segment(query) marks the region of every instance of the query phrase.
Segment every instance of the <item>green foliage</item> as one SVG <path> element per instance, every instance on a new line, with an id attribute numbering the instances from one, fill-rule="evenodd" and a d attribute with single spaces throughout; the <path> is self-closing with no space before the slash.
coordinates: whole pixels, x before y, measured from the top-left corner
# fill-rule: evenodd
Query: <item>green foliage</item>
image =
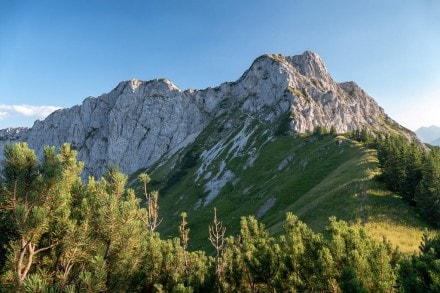
<path id="1" fill-rule="evenodd" d="M 319 125 L 314 128 L 313 135 L 323 136 L 324 135 L 328 134 L 328 132 L 326 128 L 320 125 Z"/>
<path id="2" fill-rule="evenodd" d="M 305 88 L 299 89 L 289 87 L 289 91 L 298 97 L 304 100 L 309 103 L 310 101 L 310 99 Z"/>
<path id="3" fill-rule="evenodd" d="M 428 152 L 415 144 L 411 144 L 403 138 L 399 137 L 387 137 L 383 140 L 377 141 L 379 162 L 382 172 L 380 178 L 390 190 L 398 192 L 402 195 L 403 199 L 412 205 L 416 205 L 420 212 L 428 222 L 435 226 L 440 227 L 440 153 L 435 149 Z"/>
<path id="4" fill-rule="evenodd" d="M 54 148 L 45 148 L 43 159 L 40 164 L 33 152 L 24 143 L 6 147 L 6 159 L 3 170 L 4 174 L 1 197 L 2 207 L 2 225 L 13 225 L 18 233 L 9 239 L 8 249 L 3 278 L 9 288 L 25 288 L 30 291 L 41 290 L 56 290 L 68 291 L 72 288 L 86 288 L 95 292 L 104 288 L 118 290 L 127 288 L 126 275 L 138 269 L 139 260 L 140 238 L 144 237 L 143 210 L 139 209 L 139 200 L 133 192 L 125 188 L 127 177 L 112 167 L 98 184 L 91 178 L 88 185 L 84 185 L 79 178 L 83 164 L 76 161 L 76 152 L 71 150 L 69 145 L 63 145 L 57 154 Z"/>
<path id="5" fill-rule="evenodd" d="M 184 156 L 183 156 L 179 165 L 180 167 L 176 169 L 175 169 L 166 182 L 164 187 L 161 190 L 162 193 L 164 193 L 169 189 L 171 188 L 181 180 L 184 176 L 188 174 L 188 170 L 196 166 L 199 155 L 196 149 L 190 149 L 190 150 L 186 152 Z"/>
<path id="6" fill-rule="evenodd" d="M 394 266 L 397 262 L 396 254 L 393 250 L 389 242 L 385 240 L 382 242 L 376 242 L 370 237 L 362 226 L 349 226 L 344 222 L 339 222 L 332 218 L 328 230 L 330 237 L 330 242 L 329 244 L 332 255 L 333 264 L 336 265 L 335 272 L 345 272 L 344 278 L 339 281 L 341 285 L 346 286 L 350 284 L 356 287 L 362 286 L 366 291 L 373 292 L 388 292 L 392 289 L 395 279 Z M 348 275 L 352 277 L 347 279 Z"/>
<path id="7" fill-rule="evenodd" d="M 422 213 L 427 220 L 440 228 L 440 155 L 438 151 L 432 150 L 425 158 L 421 169 L 421 173 L 417 174 L 417 178 L 419 182 L 415 191 L 415 200 Z"/>
<path id="8" fill-rule="evenodd" d="M 337 132 L 335 126 L 332 125 L 329 131 L 329 133 L 330 135 L 335 137 L 337 136 Z"/>
<path id="9" fill-rule="evenodd" d="M 360 130 L 358 129 L 354 131 L 347 133 L 347 137 L 357 141 L 362 142 L 366 145 L 369 146 L 374 146 L 372 145 L 375 140 L 375 135 L 365 128 L 363 128 Z"/>
<path id="10" fill-rule="evenodd" d="M 274 236 L 253 216 L 241 218 L 238 235 L 224 239 L 225 231 L 214 211 L 214 226 L 204 234 L 214 240 L 215 256 L 207 256 L 203 250 L 190 251 L 189 247 L 190 237 L 189 215 L 181 212 L 180 237 L 164 239 L 150 227 L 151 207 L 143 208 L 135 191 L 126 187 L 128 178 L 112 166 L 99 182 L 92 177 L 85 184 L 80 178 L 82 164 L 76 161 L 76 153 L 66 144 L 57 152 L 52 148 L 46 148 L 41 163 L 25 143 L 8 147 L 1 185 L 1 226 L 16 228 L 16 234 L 7 234 L 7 249 L 0 282 L 0 291 L 60 292 L 152 292 L 156 291 L 175 292 L 287 292 L 295 291 L 343 292 L 390 292 L 397 284 L 405 291 L 415 291 L 421 288 L 426 292 L 438 292 L 440 283 L 439 266 L 440 236 L 430 239 L 426 236 L 421 247 L 422 254 L 400 260 L 400 254 L 393 249 L 388 241 L 377 241 L 370 237 L 364 227 L 331 218 L 324 234 L 316 233 L 291 213 L 287 213 L 283 230 Z M 147 185 L 152 179 L 145 173 L 138 176 L 144 187 L 143 193 L 148 195 Z"/>
<path id="11" fill-rule="evenodd" d="M 402 292 L 440 292 L 440 235 L 430 238 L 425 234 L 420 249 L 422 254 L 412 256 L 409 258 L 402 261 L 398 272 L 399 274 L 399 284 Z"/>
<path id="12" fill-rule="evenodd" d="M 285 233 L 278 238 L 270 237 L 264 227 L 252 217 L 242 218 L 240 235 L 236 238 L 229 238 L 227 244 L 223 258 L 223 263 L 225 267 L 223 282 L 223 289 L 228 292 L 274 292 L 303 291 L 336 292 L 343 290 L 350 292 L 388 292 L 392 290 L 396 280 L 395 273 L 397 260 L 396 255 L 387 242 L 376 242 L 359 226 L 349 226 L 344 222 L 332 219 L 328 228 L 328 237 L 313 232 L 293 214 L 287 214 Z"/>
<path id="13" fill-rule="evenodd" d="M 55 154 L 54 148 L 45 148 L 43 162 L 39 164 L 34 152 L 28 148 L 25 142 L 5 147 L 5 160 L 3 172 L 4 179 L 1 190 L 2 213 L 6 223 L 13 226 L 18 233 L 9 240 L 7 267 L 6 273 L 9 277 L 13 286 L 21 286 L 26 279 L 28 275 L 35 272 L 35 263 L 46 259 L 46 255 L 54 248 L 61 245 L 62 239 L 71 232 L 72 224 L 69 218 L 70 214 L 69 205 L 71 200 L 70 193 L 71 186 L 79 180 L 79 175 L 82 169 L 82 164 L 76 162 L 76 152 L 70 150 L 70 145 L 63 145 L 60 149 L 60 154 Z M 43 285 L 36 276 L 35 284 Z M 51 267 L 57 263 L 48 262 Z"/>
<path id="14" fill-rule="evenodd" d="M 240 231 L 239 218 L 244 215 L 256 215 L 272 234 L 281 232 L 285 212 L 293 212 L 315 231 L 323 232 L 328 218 L 333 215 L 350 222 L 357 222 L 366 219 L 368 223 L 375 223 L 375 237 L 381 239 L 383 235 L 390 235 L 394 245 L 405 245 L 405 251 L 414 251 L 418 245 L 418 240 L 426 224 L 411 207 L 403 209 L 406 216 L 402 216 L 401 206 L 389 203 L 398 201 L 394 194 L 388 192 L 385 186 L 373 180 L 373 176 L 378 173 L 376 151 L 368 148 L 362 143 L 348 139 L 342 135 L 335 137 L 330 135 L 314 136 L 274 136 L 267 124 L 257 120 L 249 120 L 246 116 L 235 113 L 236 120 L 231 122 L 222 116 L 216 118 L 198 138 L 180 152 L 148 169 L 153 181 L 159 183 L 153 187 L 161 191 L 159 199 L 163 221 L 158 230 L 165 238 L 178 236 L 179 213 L 183 211 L 192 211 L 187 223 L 191 228 L 191 240 L 188 249 L 212 249 L 207 239 L 206 234 L 213 207 L 217 207 L 218 215 L 227 227 L 230 236 Z M 187 170 L 170 188 L 164 189 L 164 185 L 173 173 L 181 169 L 182 157 L 192 149 L 201 154 L 195 166 Z M 205 201 L 210 193 L 211 185 L 227 171 L 233 172 L 233 177 L 220 189 L 218 194 L 209 204 Z M 364 201 L 362 194 L 362 185 L 364 181 L 367 185 L 366 190 L 367 195 Z M 388 196 L 370 196 L 371 192 L 378 192 Z M 240 142 L 244 136 L 248 137 L 247 141 Z M 414 231 L 414 235 L 407 233 L 408 229 Z M 389 208 L 377 210 L 385 205 Z M 136 182 L 134 176 L 130 182 Z M 261 209 L 267 205 L 268 209 Z"/>
<path id="15" fill-rule="evenodd" d="M 282 115 L 279 119 L 278 125 L 275 130 L 274 134 L 277 136 L 286 136 L 288 133 L 290 129 L 290 127 L 291 121 L 292 121 L 290 112 L 286 112 L 286 113 Z"/>
<path id="16" fill-rule="evenodd" d="M 290 288 L 297 288 L 301 290 L 311 289 L 316 290 L 323 290 L 326 286 L 326 280 L 316 283 L 320 277 L 327 279 L 329 277 L 325 272 L 320 270 L 322 264 L 316 261 L 319 259 L 325 261 L 325 256 L 321 259 L 319 255 L 320 248 L 323 248 L 324 240 L 322 235 L 314 233 L 307 225 L 300 221 L 295 215 L 288 213 L 286 217 L 286 222 L 284 226 L 285 234 L 280 237 L 280 241 L 281 249 L 284 253 L 283 258 L 283 263 L 281 275 L 285 282 L 280 281 L 281 291 L 286 291 Z M 329 283 L 335 280 L 328 279 Z"/>

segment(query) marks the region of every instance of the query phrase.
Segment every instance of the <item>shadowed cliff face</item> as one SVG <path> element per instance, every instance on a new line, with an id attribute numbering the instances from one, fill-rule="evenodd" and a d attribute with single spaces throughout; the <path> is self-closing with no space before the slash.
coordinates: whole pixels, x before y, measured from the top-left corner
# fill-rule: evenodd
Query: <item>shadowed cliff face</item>
<path id="1" fill-rule="evenodd" d="M 78 159 L 85 162 L 86 168 L 83 176 L 93 174 L 100 177 L 108 165 L 117 164 L 122 172 L 129 173 L 152 165 L 164 155 L 170 156 L 193 141 L 198 135 L 214 118 L 232 111 L 238 110 L 270 126 L 289 116 L 289 133 L 302 133 L 312 131 L 318 124 L 329 129 L 332 125 L 339 133 L 364 128 L 379 131 L 388 131 L 394 128 L 409 137 L 413 137 L 411 133 L 387 117 L 377 103 L 353 82 L 335 83 L 327 71 L 323 62 L 317 54 L 306 50 L 302 55 L 287 57 L 280 55 L 264 55 L 256 59 L 239 80 L 222 84 L 215 88 L 182 91 L 170 81 L 165 79 L 146 81 L 133 80 L 121 82 L 113 91 L 95 98 L 87 98 L 82 105 L 56 111 L 43 121 L 37 121 L 32 128 L 25 128 L 0 130 L 0 151 L 3 156 L 4 144 L 25 141 L 41 155 L 44 145 L 58 146 L 67 141 L 78 151 Z"/>

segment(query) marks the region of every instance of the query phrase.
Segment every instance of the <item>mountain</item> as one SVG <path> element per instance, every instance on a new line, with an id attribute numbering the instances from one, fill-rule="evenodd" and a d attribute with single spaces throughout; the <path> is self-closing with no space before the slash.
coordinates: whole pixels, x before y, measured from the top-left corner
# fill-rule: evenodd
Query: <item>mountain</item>
<path id="1" fill-rule="evenodd" d="M 397 132 L 414 139 L 414 134 L 403 128 L 384 113 L 383 109 L 354 82 L 337 83 L 332 79 L 320 57 L 313 52 L 307 51 L 301 55 L 287 56 L 269 54 L 257 58 L 250 67 L 237 81 L 224 83 L 217 87 L 203 90 L 181 90 L 169 80 L 161 79 L 146 81 L 132 80 L 122 82 L 113 90 L 96 98 L 90 96 L 80 105 L 54 112 L 43 121 L 36 121 L 32 128 L 20 128 L 0 130 L 0 153 L 3 154 L 4 145 L 13 142 L 26 141 L 40 156 L 45 145 L 59 146 L 68 141 L 78 152 L 78 158 L 86 163 L 85 176 L 92 174 L 98 176 L 102 175 L 108 165 L 117 164 L 122 172 L 131 173 L 139 169 L 151 166 L 165 155 L 171 156 L 195 140 L 210 123 L 225 114 L 238 113 L 267 126 L 268 130 L 278 125 L 293 134 L 311 132 L 319 125 L 329 129 L 333 126 L 339 134 L 364 128 L 376 131 Z M 235 126 L 233 118 L 224 120 L 223 128 L 227 129 Z"/>
<path id="2" fill-rule="evenodd" d="M 440 146 L 440 137 L 430 142 L 430 144 L 436 146 Z"/>
<path id="3" fill-rule="evenodd" d="M 415 132 L 422 142 L 427 143 L 429 143 L 433 145 L 439 145 L 440 143 L 440 127 L 432 125 L 433 126 L 426 127 L 422 127 L 416 130 Z"/>
<path id="4" fill-rule="evenodd" d="M 208 226 L 213 216 L 213 208 L 217 207 L 217 214 L 224 223 L 230 236 L 238 232 L 240 216 L 253 215 L 275 234 L 281 231 L 286 212 L 293 212 L 316 231 L 323 231 L 331 215 L 353 223 L 363 223 L 372 235 L 379 239 L 385 235 L 404 252 L 412 252 L 417 249 L 426 224 L 415 211 L 373 179 L 378 170 L 376 152 L 342 135 L 311 135 L 331 129 L 340 134 L 365 129 L 376 132 L 398 134 L 416 141 L 415 134 L 404 128 L 387 116 L 379 105 L 354 82 L 337 83 L 332 79 L 320 57 L 308 50 L 299 56 L 264 55 L 256 59 L 245 73 L 236 82 L 226 82 L 216 87 L 203 90 L 181 90 L 169 80 L 163 79 L 147 81 L 132 80 L 122 82 L 113 90 L 96 98 L 87 98 L 82 104 L 69 109 L 58 110 L 42 121 L 36 121 L 32 128 L 0 129 L 0 154 L 6 144 L 25 140 L 40 156 L 45 145 L 59 146 L 68 141 L 78 152 L 78 159 L 85 162 L 84 178 L 92 174 L 99 178 L 110 164 L 117 164 L 122 172 L 130 174 L 129 185 L 142 195 L 137 176 L 141 171 L 151 175 L 150 189 L 159 190 L 160 216 L 164 219 L 158 229 L 164 238 L 176 236 L 180 212 L 187 212 L 192 248 L 206 247 Z"/>
<path id="5" fill-rule="evenodd" d="M 317 135 L 295 137 L 278 131 L 279 127 L 268 128 L 266 123 L 253 119 L 239 111 L 216 117 L 194 141 L 170 157 L 165 157 L 144 171 L 151 175 L 150 190 L 159 190 L 160 214 L 163 220 L 158 230 L 164 238 L 177 236 L 181 212 L 188 212 L 192 248 L 208 249 L 207 232 L 213 216 L 213 209 L 217 208 L 217 215 L 228 229 L 228 235 L 235 235 L 240 230 L 240 216 L 253 215 L 266 226 L 273 235 L 281 232 L 286 212 L 292 212 L 315 231 L 323 232 L 331 216 L 353 223 L 363 223 L 371 235 L 380 240 L 385 236 L 403 252 L 412 253 L 416 251 L 424 230 L 427 226 L 417 213 L 398 196 L 390 192 L 374 179 L 378 171 L 377 157 L 374 150 L 366 149 L 362 145 L 343 136 Z M 131 175 L 129 180 L 140 195 L 143 189 L 137 181 L 138 172 Z"/>

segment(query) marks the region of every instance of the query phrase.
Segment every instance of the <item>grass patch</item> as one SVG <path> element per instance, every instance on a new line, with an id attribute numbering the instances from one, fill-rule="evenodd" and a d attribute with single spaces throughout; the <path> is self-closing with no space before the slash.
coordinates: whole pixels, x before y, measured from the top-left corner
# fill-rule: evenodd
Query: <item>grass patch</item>
<path id="1" fill-rule="evenodd" d="M 385 189 L 383 185 L 375 181 L 371 181 L 369 185 L 367 205 L 368 207 L 368 220 L 366 224 L 366 228 L 373 237 L 380 240 L 385 237 L 395 245 L 399 247 L 399 250 L 405 253 L 411 253 L 418 252 L 422 236 L 425 229 L 432 230 L 432 227 L 428 226 L 424 220 L 415 211 L 415 209 L 403 201 L 401 197 Z"/>
<path id="2" fill-rule="evenodd" d="M 308 102 L 310 102 L 310 99 L 305 89 L 306 88 L 298 89 L 290 87 L 289 87 L 289 91 L 298 97 L 302 98 L 303 99 Z"/>

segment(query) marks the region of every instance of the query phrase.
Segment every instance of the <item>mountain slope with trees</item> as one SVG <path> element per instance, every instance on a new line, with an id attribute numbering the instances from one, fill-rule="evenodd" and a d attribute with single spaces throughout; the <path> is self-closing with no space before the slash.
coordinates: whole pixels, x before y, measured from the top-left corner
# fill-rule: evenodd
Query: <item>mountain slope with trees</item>
<path id="1" fill-rule="evenodd" d="M 176 236 L 179 214 L 183 211 L 190 213 L 189 222 L 192 228 L 192 248 L 202 248 L 208 245 L 205 234 L 208 219 L 212 217 L 212 211 L 216 206 L 218 215 L 223 218 L 226 225 L 234 232 L 239 230 L 237 219 L 244 215 L 253 215 L 265 224 L 273 234 L 281 231 L 285 212 L 292 212 L 316 231 L 324 231 L 328 218 L 333 216 L 351 223 L 363 223 L 377 239 L 387 236 L 405 252 L 416 251 L 426 225 L 416 211 L 374 178 L 380 173 L 376 152 L 362 143 L 343 135 L 338 136 L 318 126 L 314 133 L 295 137 L 287 134 L 283 120 L 272 128 L 239 112 L 220 117 L 208 126 L 192 144 L 170 157 L 165 156 L 156 164 L 142 172 L 148 172 L 152 179 L 150 186 L 158 190 L 163 224 L 158 230 L 166 237 Z M 350 136 L 361 138 L 362 134 L 354 132 Z M 136 173 L 128 181 L 135 182 Z M 223 125 L 236 125 L 229 128 Z"/>
<path id="2" fill-rule="evenodd" d="M 127 177 L 112 167 L 100 181 L 90 180 L 85 184 L 79 175 L 83 165 L 76 161 L 76 153 L 66 144 L 57 152 L 52 148 L 46 148 L 41 163 L 25 143 L 6 147 L 0 198 L 2 226 L 11 228 L 2 243 L 7 243 L 7 250 L 2 252 L 2 275 L 0 281 L 1 291 L 59 291 L 66 292 L 89 291 L 133 291 L 202 292 L 207 291 L 234 292 L 257 291 L 262 292 L 294 290 L 388 292 L 397 288 L 409 292 L 415 288 L 435 291 L 440 288 L 435 272 L 440 237 L 424 237 L 420 256 L 406 257 L 398 253 L 387 240 L 379 241 L 372 239 L 361 225 L 353 225 L 331 218 L 323 234 L 314 232 L 291 213 L 287 213 L 281 233 L 273 237 L 254 216 L 241 217 L 239 233 L 225 238 L 222 220 L 215 215 L 207 233 L 216 252 L 209 256 L 202 250 L 190 251 L 187 244 L 191 239 L 191 230 L 186 213 L 180 214 L 179 237 L 163 240 L 151 222 L 156 207 L 154 195 L 143 208 L 134 190 L 126 188 Z M 151 178 L 145 174 L 139 174 L 138 179 L 148 200 L 150 192 L 148 188 Z"/>
<path id="3" fill-rule="evenodd" d="M 353 82 L 337 83 L 331 78 L 319 56 L 308 51 L 301 55 L 289 57 L 271 54 L 259 57 L 238 81 L 203 90 L 181 90 L 167 80 L 123 82 L 109 94 L 86 99 L 82 105 L 56 112 L 30 129 L 9 129 L 0 131 L 0 148 L 4 153 L 1 161 L 0 194 L 1 289 L 7 291 L 78 291 L 253 292 L 284 291 L 288 290 L 382 292 L 398 289 L 410 291 L 423 283 L 423 288 L 435 292 L 439 287 L 438 269 L 439 183 L 440 173 L 438 149 L 425 147 L 412 133 L 388 117 L 375 101 Z"/>

